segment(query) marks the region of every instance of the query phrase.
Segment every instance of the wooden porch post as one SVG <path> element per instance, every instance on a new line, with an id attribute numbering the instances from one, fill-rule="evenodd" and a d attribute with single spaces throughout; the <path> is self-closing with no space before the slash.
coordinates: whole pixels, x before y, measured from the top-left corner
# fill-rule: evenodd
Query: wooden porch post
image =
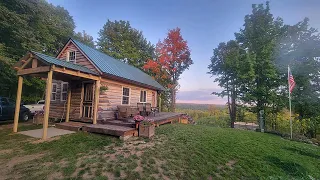
<path id="1" fill-rule="evenodd" d="M 95 94 L 94 98 L 95 96 L 94 103 L 94 113 L 93 120 L 93 124 L 97 124 L 98 107 L 100 90 L 100 80 L 97 80 L 95 83 Z"/>
<path id="2" fill-rule="evenodd" d="M 18 128 L 19 115 L 20 111 L 21 101 L 22 88 L 23 82 L 23 78 L 22 76 L 18 76 L 18 87 L 17 91 L 16 104 L 15 110 L 14 121 L 13 131 L 14 133 L 17 132 Z"/>
<path id="3" fill-rule="evenodd" d="M 45 106 L 44 115 L 43 130 L 43 134 L 42 138 L 44 141 L 47 137 L 48 122 L 49 118 L 50 104 L 52 88 L 52 78 L 53 72 L 51 69 L 48 73 L 47 81 L 46 85 Z"/>
<path id="4" fill-rule="evenodd" d="M 157 94 L 159 95 L 159 111 L 160 113 L 162 109 L 161 108 L 161 94 Z"/>
<path id="5" fill-rule="evenodd" d="M 68 93 L 67 105 L 66 120 L 64 121 L 69 122 L 70 111 L 71 101 L 71 89 L 69 84 Z"/>

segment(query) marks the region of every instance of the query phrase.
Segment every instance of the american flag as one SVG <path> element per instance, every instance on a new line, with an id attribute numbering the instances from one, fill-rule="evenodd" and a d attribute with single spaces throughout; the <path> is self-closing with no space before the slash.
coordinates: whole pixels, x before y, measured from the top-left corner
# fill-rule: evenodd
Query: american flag
<path id="1" fill-rule="evenodd" d="M 289 92 L 290 94 L 292 92 L 295 86 L 295 82 L 292 74 L 289 67 L 288 68 L 288 78 Z"/>

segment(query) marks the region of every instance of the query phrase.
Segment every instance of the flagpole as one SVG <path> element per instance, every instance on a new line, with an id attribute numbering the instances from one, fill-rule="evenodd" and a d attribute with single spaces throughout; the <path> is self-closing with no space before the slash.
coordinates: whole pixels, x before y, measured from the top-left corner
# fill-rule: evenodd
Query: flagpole
<path id="1" fill-rule="evenodd" d="M 292 140 L 292 125 L 291 110 L 291 100 L 290 85 L 290 79 L 289 81 L 290 75 L 290 69 L 288 64 L 288 85 L 289 99 L 289 106 L 290 120 L 290 137 Z"/>

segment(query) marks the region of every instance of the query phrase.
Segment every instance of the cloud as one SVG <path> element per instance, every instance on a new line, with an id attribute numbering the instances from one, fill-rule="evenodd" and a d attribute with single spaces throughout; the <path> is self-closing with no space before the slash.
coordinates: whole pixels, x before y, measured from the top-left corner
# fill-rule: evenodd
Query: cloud
<path id="1" fill-rule="evenodd" d="M 182 90 L 177 93 L 177 103 L 188 103 L 207 104 L 225 104 L 227 100 L 225 99 L 227 98 L 222 98 L 215 95 L 212 95 L 212 92 L 219 92 L 222 90 L 218 88 L 213 88 L 215 89 L 204 89 L 192 90 L 188 91 Z"/>

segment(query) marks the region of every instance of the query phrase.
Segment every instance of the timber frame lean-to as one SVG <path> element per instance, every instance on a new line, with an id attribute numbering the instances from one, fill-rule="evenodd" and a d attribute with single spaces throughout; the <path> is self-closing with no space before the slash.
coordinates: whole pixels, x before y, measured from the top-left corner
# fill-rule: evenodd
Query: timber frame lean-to
<path id="1" fill-rule="evenodd" d="M 14 66 L 17 71 L 18 79 L 18 86 L 16 100 L 16 105 L 15 110 L 13 131 L 14 133 L 18 132 L 18 124 L 20 108 L 23 83 L 24 76 L 32 76 L 41 78 L 46 80 L 45 103 L 42 140 L 47 139 L 47 133 L 49 118 L 50 105 L 52 89 L 52 82 L 53 78 L 57 80 L 61 80 L 69 82 L 76 81 L 92 81 L 94 84 L 93 116 L 92 122 L 96 125 L 97 121 L 98 105 L 99 101 L 100 83 L 101 79 L 100 75 L 91 71 L 87 68 L 82 67 L 71 64 L 73 63 L 65 62 L 61 63 L 54 60 L 49 61 L 39 56 L 34 52 L 28 52 L 24 57 L 19 60 Z M 70 118 L 71 95 L 72 88 L 68 88 L 67 105 L 65 120 L 67 123 Z"/>

